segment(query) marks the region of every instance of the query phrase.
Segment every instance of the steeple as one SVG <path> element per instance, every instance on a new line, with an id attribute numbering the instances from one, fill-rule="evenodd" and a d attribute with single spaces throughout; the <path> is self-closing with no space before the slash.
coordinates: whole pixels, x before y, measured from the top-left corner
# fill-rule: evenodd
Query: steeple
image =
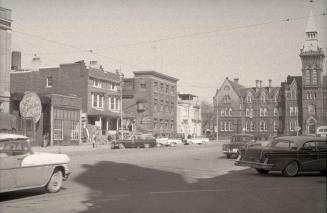
<path id="1" fill-rule="evenodd" d="M 302 51 L 304 52 L 317 51 L 319 50 L 319 46 L 317 36 L 318 32 L 316 26 L 312 11 L 311 11 L 308 19 L 305 34 L 306 32 L 306 40 L 303 47 Z"/>

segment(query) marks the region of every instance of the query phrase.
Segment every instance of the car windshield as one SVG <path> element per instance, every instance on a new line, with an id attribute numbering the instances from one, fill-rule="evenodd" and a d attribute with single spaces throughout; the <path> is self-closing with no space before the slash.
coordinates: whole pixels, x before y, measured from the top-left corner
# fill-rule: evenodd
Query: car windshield
<path id="1" fill-rule="evenodd" d="M 232 143 L 243 142 L 248 142 L 252 140 L 252 137 L 248 136 L 232 136 L 231 141 Z"/>
<path id="2" fill-rule="evenodd" d="M 8 156 L 17 155 L 21 155 L 26 154 L 30 151 L 28 143 L 26 141 L 18 140 L 14 140 L 12 141 L 4 141 L 0 143 L 0 153 L 5 154 Z"/>
<path id="3" fill-rule="evenodd" d="M 274 140 L 267 144 L 267 147 L 271 147 L 283 149 L 297 149 L 297 144 L 292 141 L 277 139 L 275 140 Z"/>

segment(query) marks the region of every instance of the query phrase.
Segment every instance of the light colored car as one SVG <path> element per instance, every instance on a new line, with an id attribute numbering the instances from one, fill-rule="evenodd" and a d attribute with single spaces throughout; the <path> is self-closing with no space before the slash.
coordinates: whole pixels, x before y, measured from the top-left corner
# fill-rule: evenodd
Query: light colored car
<path id="1" fill-rule="evenodd" d="M 316 136 L 319 137 L 327 137 L 327 126 L 321 126 L 317 128 L 316 132 Z"/>
<path id="2" fill-rule="evenodd" d="M 168 139 L 168 145 L 170 146 L 183 145 L 182 139 Z"/>
<path id="3" fill-rule="evenodd" d="M 204 144 L 209 142 L 209 138 L 203 137 L 196 137 L 198 138 L 193 138 L 187 139 L 187 143 L 190 144 Z"/>
<path id="4" fill-rule="evenodd" d="M 64 154 L 58 154 L 37 152 L 33 152 L 29 142 L 29 138 L 21 135 L 0 133 L 0 193 L 25 189 L 44 187 L 50 193 L 58 192 L 61 188 L 63 180 L 67 179 L 70 173 L 69 166 L 70 160 L 68 156 Z"/>

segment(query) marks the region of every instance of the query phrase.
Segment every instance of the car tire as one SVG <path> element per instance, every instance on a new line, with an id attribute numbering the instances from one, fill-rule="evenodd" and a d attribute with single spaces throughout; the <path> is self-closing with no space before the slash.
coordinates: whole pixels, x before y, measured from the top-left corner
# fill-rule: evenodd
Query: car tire
<path id="1" fill-rule="evenodd" d="M 284 176 L 289 177 L 294 177 L 298 174 L 299 168 L 299 164 L 295 161 L 293 161 L 288 164 L 287 165 L 282 172 Z"/>
<path id="2" fill-rule="evenodd" d="M 258 173 L 263 174 L 268 174 L 269 172 L 269 170 L 261 169 L 256 169 Z"/>
<path id="3" fill-rule="evenodd" d="M 125 148 L 124 144 L 119 144 L 119 149 L 125 149 Z"/>
<path id="4" fill-rule="evenodd" d="M 55 169 L 55 170 L 52 175 L 47 185 L 46 186 L 46 191 L 50 193 L 55 193 L 59 191 L 60 191 L 62 185 L 63 179 L 63 172 L 59 169 Z"/>

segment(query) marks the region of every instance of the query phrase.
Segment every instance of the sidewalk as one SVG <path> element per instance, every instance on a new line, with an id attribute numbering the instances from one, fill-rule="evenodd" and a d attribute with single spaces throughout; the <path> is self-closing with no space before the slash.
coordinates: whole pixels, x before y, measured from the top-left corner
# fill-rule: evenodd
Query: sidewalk
<path id="1" fill-rule="evenodd" d="M 106 144 L 103 144 L 97 145 L 94 149 L 91 143 L 82 143 L 84 144 L 77 145 L 59 146 L 37 147 L 32 147 L 33 151 L 36 152 L 40 152 L 59 153 L 64 153 L 83 152 L 95 150 L 111 149 L 111 145 L 110 143 Z"/>

